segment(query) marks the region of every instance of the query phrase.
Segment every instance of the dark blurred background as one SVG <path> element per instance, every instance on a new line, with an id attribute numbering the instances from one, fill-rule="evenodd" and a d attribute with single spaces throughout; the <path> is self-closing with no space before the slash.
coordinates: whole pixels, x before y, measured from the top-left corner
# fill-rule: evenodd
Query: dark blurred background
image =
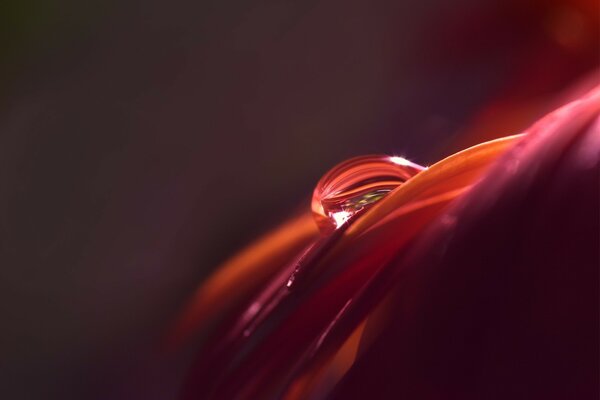
<path id="1" fill-rule="evenodd" d="M 484 139 L 516 133 L 554 106 L 597 79 L 593 72 L 598 64 L 598 6 L 595 0 L 467 0 L 373 1 L 338 0 L 80 1 L 4 0 L 0 6 L 0 312 L 0 399 L 171 399 L 176 397 L 189 355 L 158 356 L 156 349 L 162 335 L 196 286 L 219 263 L 299 207 L 305 207 L 314 184 L 333 164 L 355 155 L 387 152 L 427 165 L 456 150 Z"/>

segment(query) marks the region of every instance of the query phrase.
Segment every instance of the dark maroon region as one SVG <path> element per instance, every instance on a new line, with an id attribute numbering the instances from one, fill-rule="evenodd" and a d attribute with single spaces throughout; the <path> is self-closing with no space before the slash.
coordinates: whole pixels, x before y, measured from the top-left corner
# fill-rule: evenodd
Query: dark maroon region
<path id="1" fill-rule="evenodd" d="M 598 295 L 599 239 L 600 125 L 583 106 L 561 119 L 557 116 L 537 125 L 529 136 L 504 157 L 478 186 L 423 236 L 410 253 L 399 259 L 390 267 L 406 269 L 395 288 L 397 297 L 390 323 L 372 347 L 364 354 L 338 387 L 334 399 L 597 399 L 599 384 L 599 320 Z"/>

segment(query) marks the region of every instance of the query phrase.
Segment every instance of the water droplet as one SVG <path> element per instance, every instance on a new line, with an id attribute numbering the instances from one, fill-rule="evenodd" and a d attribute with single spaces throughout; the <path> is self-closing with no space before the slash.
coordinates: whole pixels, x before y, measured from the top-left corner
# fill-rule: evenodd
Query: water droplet
<path id="1" fill-rule="evenodd" d="M 338 228 L 352 218 L 356 213 L 369 207 L 384 197 L 394 189 L 421 171 L 426 168 L 400 157 L 381 155 L 369 155 L 352 158 L 337 165 L 322 177 L 314 190 L 311 204 L 313 215 L 319 227 L 322 232 L 330 232 Z"/>

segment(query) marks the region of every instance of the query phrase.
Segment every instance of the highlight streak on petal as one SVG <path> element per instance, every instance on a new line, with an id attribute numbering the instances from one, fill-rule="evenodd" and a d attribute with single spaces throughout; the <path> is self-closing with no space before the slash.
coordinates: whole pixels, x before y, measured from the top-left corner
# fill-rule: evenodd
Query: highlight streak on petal
<path id="1" fill-rule="evenodd" d="M 477 145 L 452 155 L 431 166 L 417 175 L 383 199 L 351 226 L 346 232 L 346 236 L 351 237 L 362 233 L 376 226 L 380 226 L 389 222 L 394 218 L 394 212 L 400 205 L 426 198 L 473 184 L 494 160 L 523 135 L 515 135 L 498 139 Z"/>
<path id="2" fill-rule="evenodd" d="M 296 380 L 284 397 L 285 400 L 300 400 L 309 398 L 314 399 L 321 398 L 323 393 L 327 393 L 349 370 L 357 357 L 362 337 L 367 322 L 365 319 L 346 340 L 334 356 L 319 365 Z"/>
<path id="3" fill-rule="evenodd" d="M 392 311 L 390 308 L 391 302 L 389 298 L 379 303 L 355 329 L 334 354 L 320 354 L 316 356 L 307 371 L 299 375 L 291 385 L 285 395 L 284 400 L 324 399 L 349 370 L 360 355 L 374 340 Z M 336 319 L 328 330 L 335 327 Z M 345 308 L 340 311 L 340 315 L 344 314 Z M 327 335 L 322 335 L 321 340 Z"/>
<path id="4" fill-rule="evenodd" d="M 310 213 L 306 213 L 287 222 L 250 245 L 238 254 L 224 263 L 216 269 L 214 274 L 206 280 L 196 292 L 187 307 L 178 319 L 176 324 L 168 339 L 168 345 L 173 346 L 180 345 L 193 334 L 201 326 L 210 325 L 233 308 L 241 301 L 246 298 L 259 287 L 305 246 L 318 235 L 318 230 Z"/>

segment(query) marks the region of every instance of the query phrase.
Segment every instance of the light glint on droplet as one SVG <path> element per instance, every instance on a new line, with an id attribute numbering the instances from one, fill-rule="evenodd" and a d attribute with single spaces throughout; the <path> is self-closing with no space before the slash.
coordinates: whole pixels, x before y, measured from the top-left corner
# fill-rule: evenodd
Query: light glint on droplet
<path id="1" fill-rule="evenodd" d="M 311 204 L 313 215 L 321 231 L 325 233 L 330 232 L 340 227 L 348 221 L 358 212 L 370 207 L 394 189 L 426 168 L 412 162 L 402 157 L 381 155 L 369 155 L 350 159 L 337 165 L 321 178 L 314 191 Z"/>
<path id="2" fill-rule="evenodd" d="M 331 214 L 331 218 L 335 221 L 336 228 L 338 228 L 346 222 L 352 215 L 350 212 L 346 211 L 338 211 L 340 212 L 335 212 Z"/>

